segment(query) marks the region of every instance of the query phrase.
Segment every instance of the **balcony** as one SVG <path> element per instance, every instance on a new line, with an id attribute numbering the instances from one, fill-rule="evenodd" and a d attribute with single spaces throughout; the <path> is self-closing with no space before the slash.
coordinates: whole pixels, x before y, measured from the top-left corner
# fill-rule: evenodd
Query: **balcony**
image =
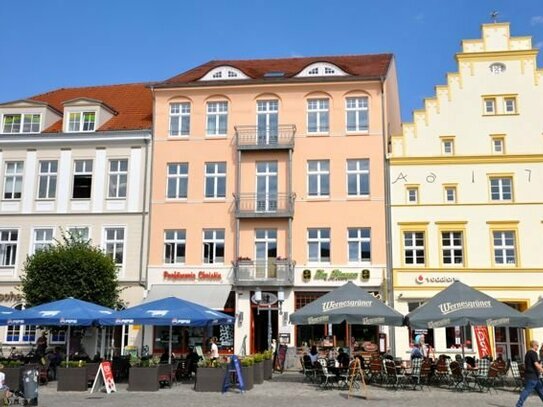
<path id="1" fill-rule="evenodd" d="M 236 136 L 236 144 L 238 150 L 284 150 L 293 149 L 294 145 L 296 126 L 294 125 L 280 125 L 277 127 L 262 127 L 247 125 L 240 126 L 235 126 Z"/>
<path id="2" fill-rule="evenodd" d="M 235 194 L 236 216 L 238 218 L 291 218 L 294 214 L 294 210 L 295 194 L 277 193 L 279 194 L 260 194 L 246 193 L 244 194 Z"/>
<path id="3" fill-rule="evenodd" d="M 279 260 L 273 263 L 246 261 L 238 261 L 234 266 L 234 281 L 235 285 L 240 286 L 290 286 L 294 285 L 294 269 L 295 263 L 289 260 Z"/>

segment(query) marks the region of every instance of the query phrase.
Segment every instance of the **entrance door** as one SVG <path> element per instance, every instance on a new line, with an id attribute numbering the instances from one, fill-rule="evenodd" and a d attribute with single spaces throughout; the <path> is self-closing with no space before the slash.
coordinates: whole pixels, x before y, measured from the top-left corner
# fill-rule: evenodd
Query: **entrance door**
<path id="1" fill-rule="evenodd" d="M 258 144 L 264 145 L 275 144 L 278 142 L 278 100 L 262 100 L 257 102 L 257 110 Z"/>
<path id="2" fill-rule="evenodd" d="M 270 311 L 263 309 L 258 310 L 257 306 L 255 304 L 252 308 L 253 323 L 252 326 L 252 353 L 261 352 L 268 349 L 268 330 L 270 326 L 267 322 L 271 319 L 271 337 L 277 339 L 278 333 L 278 310 L 270 310 Z"/>
<path id="3" fill-rule="evenodd" d="M 277 277 L 276 272 L 275 261 L 277 257 L 277 230 L 273 229 L 255 229 L 255 239 L 256 279 L 274 279 Z"/>
<path id="4" fill-rule="evenodd" d="M 504 360 L 517 360 L 522 361 L 523 356 L 525 351 L 524 346 L 524 339 L 523 330 L 519 328 L 503 327 L 495 327 L 494 329 L 496 352 L 496 356 L 502 355 Z M 523 311 L 518 303 L 508 303 L 506 304 L 520 311 Z"/>
<path id="5" fill-rule="evenodd" d="M 256 162 L 256 189 L 257 193 L 256 200 L 256 212 L 277 212 L 278 182 L 278 168 L 276 160 L 271 162 Z"/>

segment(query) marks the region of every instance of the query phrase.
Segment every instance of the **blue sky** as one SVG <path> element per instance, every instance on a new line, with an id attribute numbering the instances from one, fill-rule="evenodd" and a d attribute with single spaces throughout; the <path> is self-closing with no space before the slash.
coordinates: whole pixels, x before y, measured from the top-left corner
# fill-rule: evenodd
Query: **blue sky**
<path id="1" fill-rule="evenodd" d="M 211 59 L 239 59 L 392 52 L 396 55 L 403 120 L 410 120 L 412 110 L 422 107 L 422 98 L 433 95 L 435 85 L 444 83 L 446 72 L 457 70 L 453 54 L 459 51 L 461 39 L 480 38 L 480 24 L 489 22 L 491 10 L 499 10 L 498 21 L 510 21 L 512 34 L 518 36 L 533 36 L 533 44 L 543 48 L 543 0 L 537 0 L 379 0 L 335 0 L 266 0 L 168 0 L 93 0 L 88 2 L 69 0 L 18 0 L 17 11 L 1 18 L 0 35 L 3 51 L 0 61 L 0 101 L 15 100 L 61 87 L 162 80 Z"/>

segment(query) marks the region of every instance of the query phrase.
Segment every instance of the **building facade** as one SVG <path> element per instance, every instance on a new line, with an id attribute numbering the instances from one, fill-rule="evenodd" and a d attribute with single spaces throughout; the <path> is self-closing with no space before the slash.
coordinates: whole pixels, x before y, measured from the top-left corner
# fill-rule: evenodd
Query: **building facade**
<path id="1" fill-rule="evenodd" d="M 81 88 L 66 88 L 0 105 L 0 172 L 2 195 L 0 206 L 0 302 L 6 306 L 21 306 L 24 300 L 17 288 L 26 256 L 53 243 L 65 232 L 75 233 L 104 249 L 117 263 L 122 298 L 128 305 L 140 303 L 145 286 L 146 267 L 150 163 L 151 155 L 152 93 L 145 83 Z M 4 345 L 16 346 L 34 344 L 36 339 L 35 326 L 11 326 L 4 329 L 1 337 Z M 120 348 L 120 333 L 113 343 L 111 328 L 104 337 L 93 337 L 97 341 L 86 350 L 99 349 L 104 356 L 111 346 Z M 64 343 L 65 338 L 62 332 L 48 339 L 51 345 Z"/>
<path id="2" fill-rule="evenodd" d="M 358 343 L 376 342 L 380 328 L 356 326 L 349 333 L 344 326 L 295 327 L 289 324 L 289 315 L 300 307 L 349 280 L 383 297 L 387 262 L 385 204 L 385 155 L 387 135 L 400 133 L 399 105 L 394 60 L 390 54 L 357 56 L 234 61 L 212 61 L 153 86 L 154 110 L 153 174 L 149 266 L 148 270 L 149 298 L 177 295 L 235 315 L 236 323 L 233 329 L 217 328 L 213 331 L 180 330 L 174 334 L 174 348 L 182 352 L 187 346 L 205 344 L 205 337 L 219 336 L 223 352 L 248 353 L 267 349 L 272 338 L 290 346 L 299 346 L 314 340 L 322 341 L 331 336 L 338 346 L 347 346 L 351 335 Z M 155 327 L 152 344 L 159 343 L 164 329 Z"/>
<path id="3" fill-rule="evenodd" d="M 541 187 L 543 176 L 543 149 L 541 111 L 543 73 L 536 65 L 537 50 L 533 48 L 530 37 L 511 37 L 508 23 L 483 24 L 481 39 L 462 41 L 462 51 L 456 55 L 459 72 L 447 74 L 447 85 L 436 86 L 436 95 L 425 100 L 424 109 L 414 112 L 413 123 L 404 124 L 403 133 L 392 140 L 391 177 L 391 219 L 393 235 L 393 279 L 396 310 L 406 314 L 457 279 L 486 293 L 522 311 L 534 303 L 542 292 L 543 252 L 539 238 L 543 227 L 543 191 Z M 467 354 L 475 354 L 478 349 L 474 332 L 468 327 L 464 336 L 459 326 L 426 331 L 426 339 L 438 353 L 458 353 L 465 344 Z M 530 333 L 516 328 L 489 328 L 494 354 L 509 358 L 521 357 Z M 405 358 L 417 332 L 399 327 L 396 331 L 396 354 Z"/>

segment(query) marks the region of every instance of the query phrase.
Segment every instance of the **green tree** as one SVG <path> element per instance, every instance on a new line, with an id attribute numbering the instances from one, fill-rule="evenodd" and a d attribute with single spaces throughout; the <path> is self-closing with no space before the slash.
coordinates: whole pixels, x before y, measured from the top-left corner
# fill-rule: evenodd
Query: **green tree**
<path id="1" fill-rule="evenodd" d="M 121 291 L 118 284 L 116 267 L 112 258 L 104 253 L 100 248 L 93 246 L 89 241 L 81 239 L 78 235 L 63 234 L 60 240 L 56 241 L 52 246 L 38 251 L 26 259 L 21 280 L 21 287 L 27 306 L 33 306 L 70 297 L 114 308 L 120 305 L 119 295 Z"/>

